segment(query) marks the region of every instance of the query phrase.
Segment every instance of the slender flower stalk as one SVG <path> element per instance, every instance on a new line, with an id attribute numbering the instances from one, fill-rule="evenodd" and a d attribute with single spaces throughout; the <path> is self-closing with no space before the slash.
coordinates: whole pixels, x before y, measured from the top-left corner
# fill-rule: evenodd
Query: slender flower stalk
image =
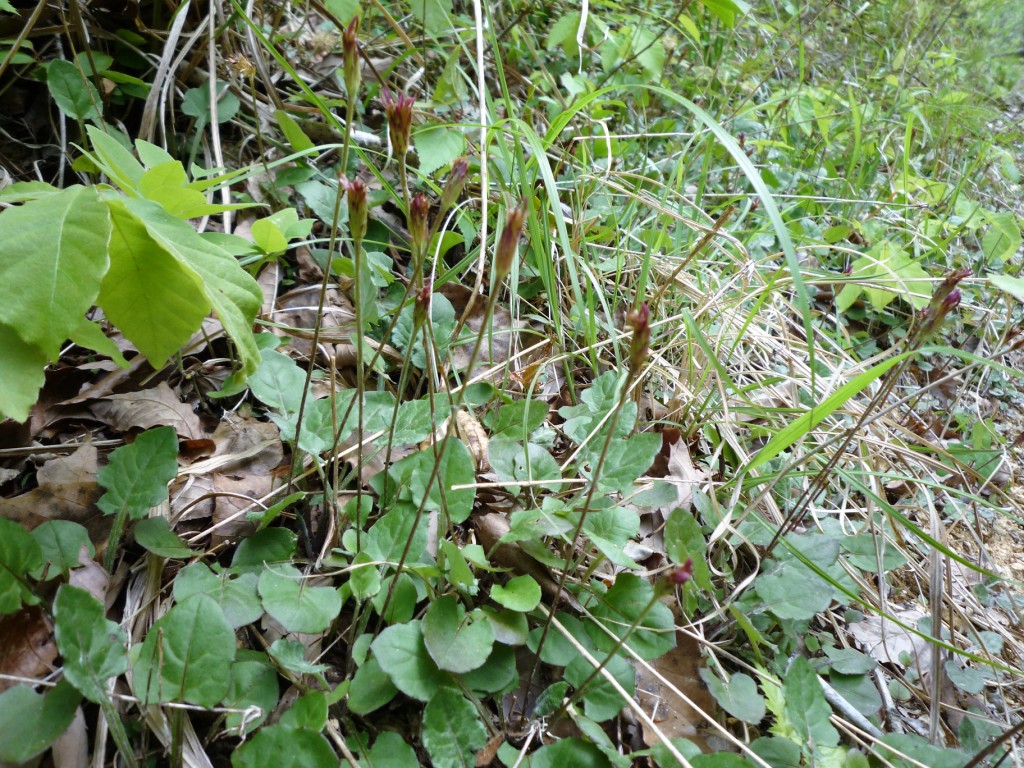
<path id="1" fill-rule="evenodd" d="M 504 227 L 499 238 L 495 253 L 494 274 L 496 283 L 500 284 L 510 272 L 517 254 L 518 246 L 527 212 L 526 202 L 525 199 L 507 213 Z"/>
<path id="2" fill-rule="evenodd" d="M 423 287 L 424 264 L 430 241 L 429 213 L 430 203 L 426 195 L 421 192 L 413 196 L 409 208 L 408 222 L 413 270 L 413 289 L 418 290 Z"/>

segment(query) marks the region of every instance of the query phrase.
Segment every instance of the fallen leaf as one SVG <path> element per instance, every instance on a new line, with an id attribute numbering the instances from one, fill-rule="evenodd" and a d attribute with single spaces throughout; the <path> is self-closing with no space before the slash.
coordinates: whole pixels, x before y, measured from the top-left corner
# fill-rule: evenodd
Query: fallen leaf
<path id="1" fill-rule="evenodd" d="M 18 612 L 0 617 L 0 693 L 19 683 L 5 676 L 36 680 L 46 676 L 51 672 L 58 653 L 52 629 L 41 609 L 37 606 L 31 606 Z"/>
<path id="2" fill-rule="evenodd" d="M 119 432 L 127 432 L 133 429 L 147 429 L 158 426 L 173 426 L 180 437 L 191 438 L 205 437 L 198 418 L 191 406 L 180 401 L 178 397 L 165 382 L 161 382 L 156 388 L 133 393 L 109 395 L 90 404 L 90 409 L 95 416 Z"/>

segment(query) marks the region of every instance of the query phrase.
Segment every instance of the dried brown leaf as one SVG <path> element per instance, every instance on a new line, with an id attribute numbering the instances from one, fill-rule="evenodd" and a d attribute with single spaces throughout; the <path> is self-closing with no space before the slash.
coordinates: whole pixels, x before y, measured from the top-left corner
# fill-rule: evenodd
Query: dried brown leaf
<path id="1" fill-rule="evenodd" d="M 93 414 L 119 432 L 127 432 L 133 429 L 147 429 L 158 426 L 173 426 L 180 436 L 188 438 L 199 438 L 204 436 L 198 419 L 191 406 L 182 402 L 166 383 L 162 382 L 152 389 L 126 394 L 111 395 L 100 399 L 89 406 Z"/>
<path id="2" fill-rule="evenodd" d="M 11 676 L 34 680 L 44 677 L 51 672 L 58 653 L 52 628 L 39 606 L 30 606 L 18 612 L 0 617 L 0 693 L 18 683 L 1 676 Z"/>

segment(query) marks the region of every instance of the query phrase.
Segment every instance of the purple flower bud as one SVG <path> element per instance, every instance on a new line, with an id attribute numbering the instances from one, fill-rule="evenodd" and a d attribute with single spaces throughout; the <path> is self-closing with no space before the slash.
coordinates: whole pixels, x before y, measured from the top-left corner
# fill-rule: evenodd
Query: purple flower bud
<path id="1" fill-rule="evenodd" d="M 359 89 L 361 78 L 361 72 L 359 58 L 359 47 L 357 33 L 360 19 L 356 15 L 342 34 L 343 62 L 343 74 L 348 97 L 354 99 Z"/>
<path id="2" fill-rule="evenodd" d="M 959 306 L 963 295 L 959 289 L 953 289 L 945 298 L 943 302 L 943 306 L 947 312 Z"/>
<path id="3" fill-rule="evenodd" d="M 629 312 L 626 318 L 626 325 L 634 330 L 630 346 L 629 364 L 631 373 L 638 372 L 648 358 L 651 333 L 650 328 L 650 313 L 647 303 L 642 303 L 639 307 Z"/>
<path id="4" fill-rule="evenodd" d="M 505 278 L 510 272 L 516 256 L 518 244 L 525 220 L 527 211 L 527 202 L 523 199 L 519 204 L 506 213 L 505 225 L 498 240 L 495 258 L 495 269 L 496 277 L 499 282 Z"/>
<path id="5" fill-rule="evenodd" d="M 663 595 L 671 593 L 678 586 L 683 585 L 692 580 L 694 563 L 692 558 L 687 558 L 686 562 L 681 566 L 676 567 L 667 573 L 656 583 L 655 587 L 657 592 Z"/>
<path id="6" fill-rule="evenodd" d="M 408 150 L 409 146 L 412 117 L 412 109 L 415 101 L 413 97 L 402 94 L 394 95 L 390 90 L 385 90 L 383 98 L 388 124 L 390 142 L 395 155 L 400 158 L 404 158 Z"/>
<path id="7" fill-rule="evenodd" d="M 353 180 L 343 179 L 341 182 L 345 190 L 348 204 L 349 216 L 349 226 L 353 240 L 357 243 L 361 243 L 366 234 L 367 226 L 367 188 L 364 182 L 358 178 Z"/>
<path id="8" fill-rule="evenodd" d="M 459 157 L 452 164 L 451 171 L 442 192 L 440 202 L 440 209 L 442 216 L 457 201 L 467 181 L 469 172 L 469 163 L 467 158 Z"/>

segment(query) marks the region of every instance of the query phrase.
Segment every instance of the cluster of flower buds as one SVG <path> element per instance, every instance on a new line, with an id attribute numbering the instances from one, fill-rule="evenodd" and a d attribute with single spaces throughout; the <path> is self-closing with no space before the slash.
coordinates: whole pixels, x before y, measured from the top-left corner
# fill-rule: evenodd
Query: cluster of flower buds
<path id="1" fill-rule="evenodd" d="M 359 23 L 359 19 L 356 15 L 342 34 L 343 64 L 343 74 L 347 96 L 351 99 L 355 98 L 361 82 L 361 71 L 359 59 L 359 52 L 357 35 Z"/>
<path id="2" fill-rule="evenodd" d="M 392 149 L 396 157 L 404 159 L 409 147 L 412 118 L 412 111 L 415 101 L 414 97 L 400 93 L 396 95 L 385 89 L 383 96 L 385 111 L 388 121 L 389 137 Z"/>
<path id="3" fill-rule="evenodd" d="M 626 325 L 634 331 L 630 346 L 629 363 L 631 374 L 636 374 L 645 363 L 649 353 L 651 333 L 650 324 L 650 313 L 647 303 L 642 303 L 636 309 L 630 310 L 626 317 Z"/>
<path id="4" fill-rule="evenodd" d="M 367 188 L 365 183 L 357 177 L 355 180 L 342 179 L 342 184 L 346 193 L 349 215 L 349 227 L 354 242 L 361 245 L 367 230 Z"/>
<path id="5" fill-rule="evenodd" d="M 921 310 L 918 338 L 922 339 L 932 334 L 941 324 L 947 314 L 961 303 L 962 295 L 957 285 L 963 280 L 973 273 L 970 268 L 960 268 L 948 274 L 938 285 L 933 293 L 929 305 Z"/>
<path id="6" fill-rule="evenodd" d="M 527 210 L 527 200 L 523 200 L 506 214 L 505 225 L 499 237 L 495 257 L 495 273 L 497 281 L 501 282 L 510 272 L 516 256 L 518 244 L 525 221 Z"/>

